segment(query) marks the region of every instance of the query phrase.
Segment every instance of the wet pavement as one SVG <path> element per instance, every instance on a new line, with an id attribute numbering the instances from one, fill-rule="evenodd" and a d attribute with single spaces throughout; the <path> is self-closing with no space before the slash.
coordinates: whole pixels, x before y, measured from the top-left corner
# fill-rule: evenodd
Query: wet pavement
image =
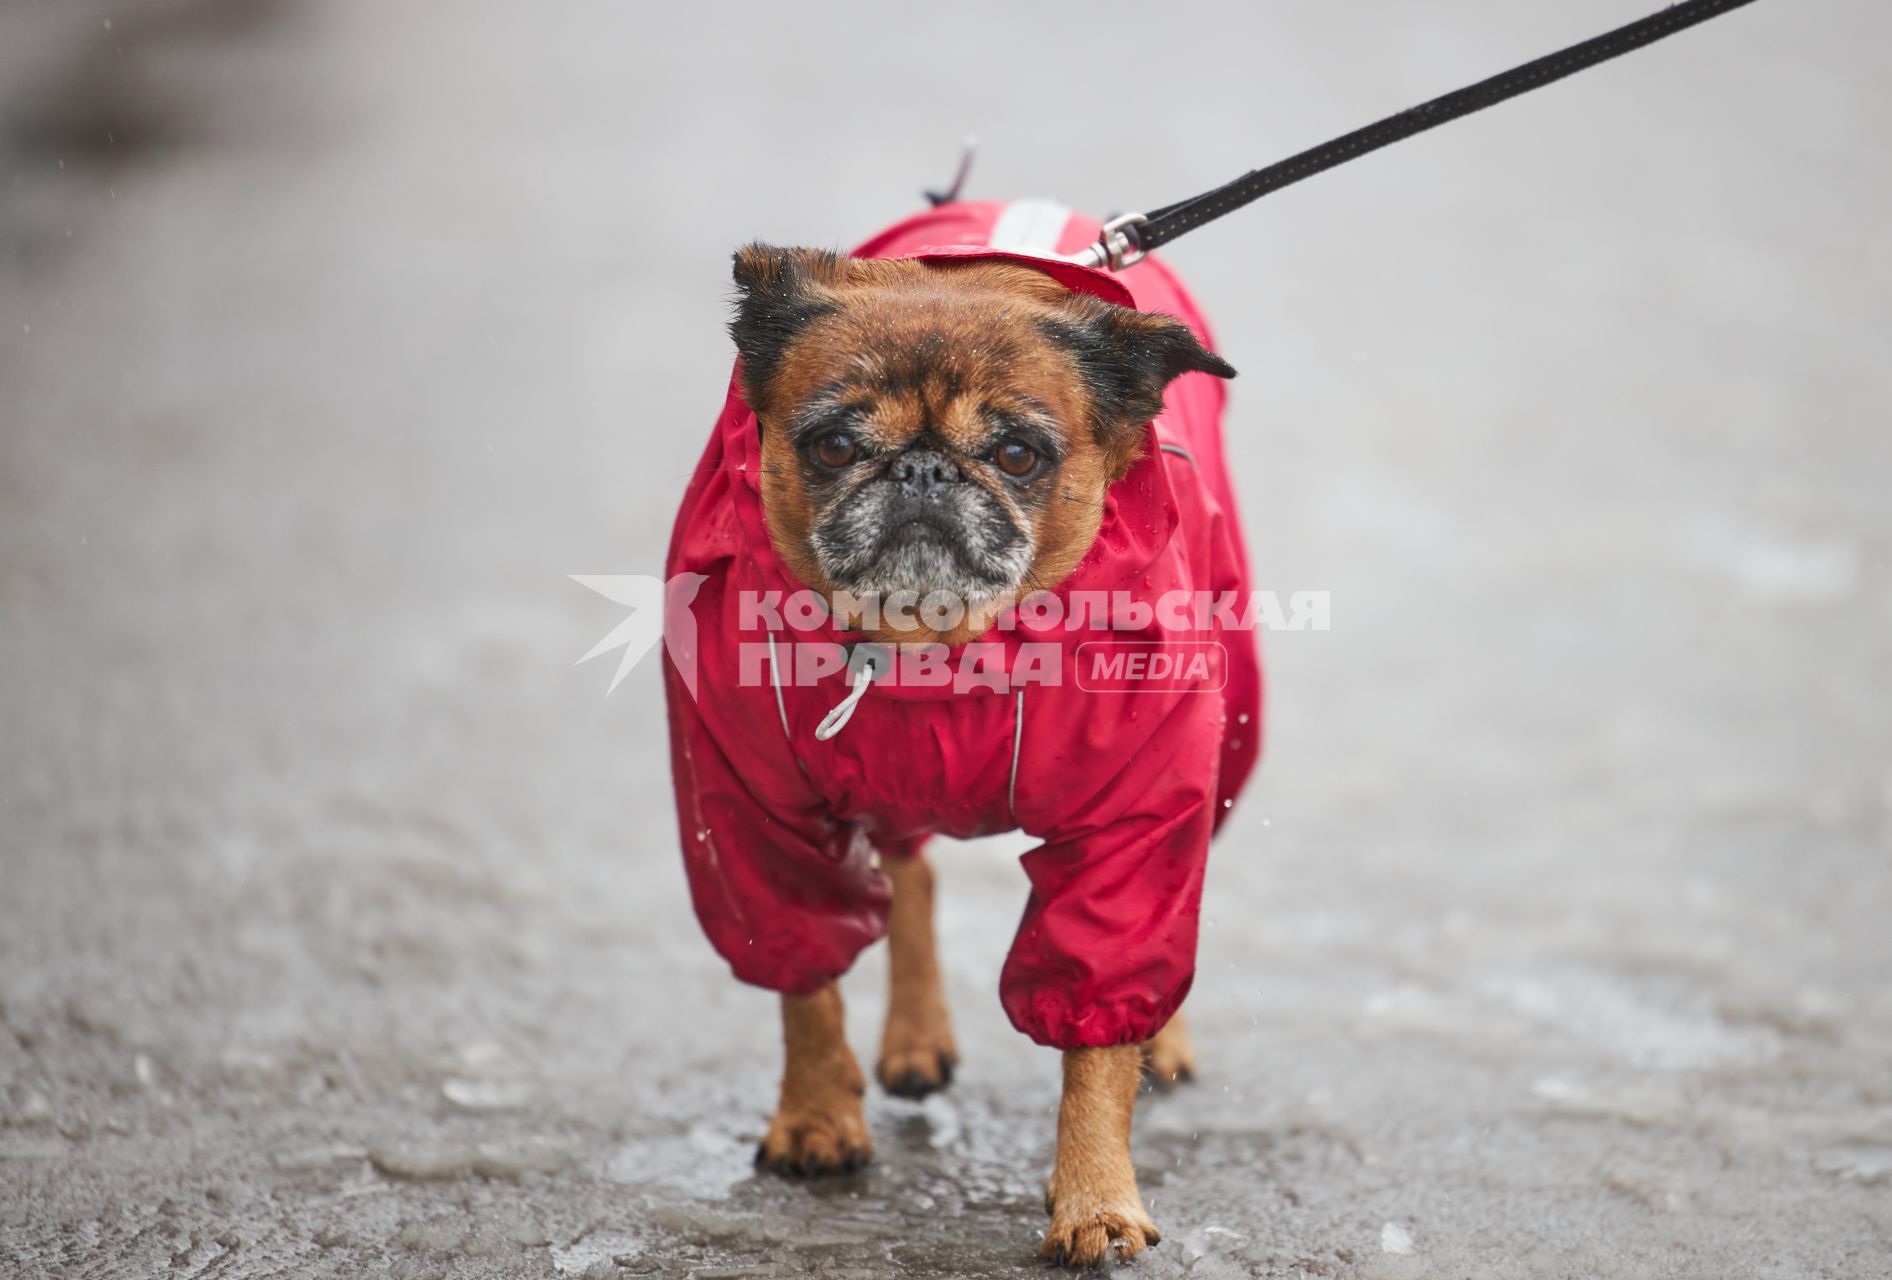
<path id="1" fill-rule="evenodd" d="M 732 983 L 693 925 L 674 844 L 659 684 L 648 663 L 607 700 L 608 670 L 571 665 L 619 616 L 565 574 L 656 572 L 674 504 L 723 395 L 728 248 L 747 238 L 843 245 L 901 214 L 980 135 L 972 195 L 1051 194 L 1099 211 L 1163 201 L 1641 12 L 1635 3 L 1346 7 L 1303 2 L 1177 10 L 1143 37 L 1133 8 L 986 8 L 900 32 L 880 8 L 645 12 L 634 6 L 19 1 L 0 10 L 0 1273 L 27 1276 L 1034 1275 L 1058 1064 L 1004 1023 L 995 979 L 1024 895 L 1014 840 L 940 850 L 942 948 L 965 1061 L 948 1096 L 869 1102 L 881 1159 L 863 1176 L 800 1187 L 750 1170 L 778 1068 L 772 998 Z M 1228 430 L 1261 586 L 1332 592 L 1333 630 L 1269 635 L 1269 756 L 1213 858 L 1194 1018 L 1203 1078 L 1139 1113 L 1135 1158 L 1164 1242 L 1126 1269 L 1141 1276 L 1884 1277 L 1892 1268 L 1892 580 L 1891 105 L 1881 66 L 1892 14 L 1859 3 L 1756 6 L 1656 50 L 1305 185 L 1174 249 L 1241 377 Z M 874 952 L 847 984 L 855 1048 L 871 1058 L 885 960 Z"/>

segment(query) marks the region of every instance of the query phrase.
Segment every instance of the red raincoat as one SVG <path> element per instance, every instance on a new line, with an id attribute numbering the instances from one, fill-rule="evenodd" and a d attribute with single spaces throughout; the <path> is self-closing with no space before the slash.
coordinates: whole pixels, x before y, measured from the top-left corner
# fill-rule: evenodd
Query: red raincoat
<path id="1" fill-rule="evenodd" d="M 829 623 L 795 631 L 784 609 L 765 607 L 803 589 L 772 549 L 758 492 L 758 425 L 734 382 L 676 519 L 666 572 L 705 575 L 692 607 L 695 643 L 672 644 L 665 664 L 675 785 L 688 880 L 701 926 L 740 980 L 802 995 L 841 975 L 885 929 L 890 897 L 878 858 L 912 854 L 933 833 L 965 838 L 1020 828 L 1042 841 L 1022 858 L 1031 891 L 999 984 L 1012 1023 L 1039 1043 L 1061 1048 L 1141 1042 L 1159 1030 L 1185 998 L 1193 976 L 1200 895 L 1209 840 L 1254 765 L 1260 743 L 1261 677 L 1254 632 L 1215 612 L 1135 628 L 1099 631 L 1094 592 L 1143 603 L 1236 592 L 1246 606 L 1250 582 L 1219 436 L 1223 383 L 1194 372 L 1172 382 L 1143 457 L 1109 491 L 1101 531 L 1086 558 L 1056 593 L 1070 608 L 1048 624 L 1028 613 L 946 658 L 953 671 L 977 648 L 977 686 L 874 682 L 837 736 L 818 742 L 815 727 L 850 691 L 845 670 L 813 680 L 821 648 L 859 640 Z M 1097 239 L 1098 224 L 1043 202 L 949 204 L 898 223 L 855 251 L 864 257 L 1002 256 L 1043 269 L 1073 290 L 1182 319 L 1207 346 L 1211 336 L 1191 300 L 1163 263 L 1152 258 L 1114 275 L 990 246 L 1074 253 Z M 1209 652 L 1221 645 L 1211 677 L 1082 687 L 1087 662 L 1117 650 Z M 1019 657 L 1023 646 L 1055 646 L 1061 670 L 1036 679 Z M 677 663 L 694 664 L 694 696 Z M 1142 622 L 1135 603 L 1115 619 Z"/>

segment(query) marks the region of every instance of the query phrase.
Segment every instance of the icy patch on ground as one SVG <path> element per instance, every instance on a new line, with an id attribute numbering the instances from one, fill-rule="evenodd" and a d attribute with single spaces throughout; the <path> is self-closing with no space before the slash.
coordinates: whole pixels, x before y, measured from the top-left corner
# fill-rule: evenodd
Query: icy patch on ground
<path id="1" fill-rule="evenodd" d="M 754 1175 L 754 1144 L 726 1130 L 706 1124 L 696 1124 L 684 1133 L 633 1140 L 614 1154 L 606 1165 L 605 1177 L 626 1185 L 660 1187 L 705 1201 L 725 1200 L 737 1184 Z"/>
<path id="2" fill-rule="evenodd" d="M 366 1156 L 376 1170 L 391 1179 L 421 1182 L 450 1181 L 472 1177 L 516 1181 L 530 1173 L 552 1172 L 568 1164 L 573 1154 L 567 1147 L 547 1139 L 526 1138 L 473 1144 L 404 1143 L 373 1147 Z"/>
<path id="3" fill-rule="evenodd" d="M 1709 1014 L 1659 1007 L 1626 985 L 1586 971 L 1565 970 L 1524 974 L 1488 982 L 1487 988 L 1527 1015 L 1638 1066 L 1671 1070 L 1697 1069 L 1740 1062 L 1763 1061 L 1779 1054 L 1780 1037 L 1767 1026 L 1731 1028 Z"/>

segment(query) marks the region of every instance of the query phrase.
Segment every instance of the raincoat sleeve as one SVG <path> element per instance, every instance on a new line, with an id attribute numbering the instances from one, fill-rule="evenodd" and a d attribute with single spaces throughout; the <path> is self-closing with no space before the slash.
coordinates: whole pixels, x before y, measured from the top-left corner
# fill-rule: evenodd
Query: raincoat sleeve
<path id="1" fill-rule="evenodd" d="M 1216 772 L 1223 718 L 1222 700 L 1212 695 L 1184 695 L 1123 769 L 1022 859 L 1032 888 L 1019 929 L 1001 974 L 1001 1000 L 1014 1026 L 1039 1044 L 1062 1049 L 1138 1043 L 1153 1037 L 1181 1005 L 1193 980 L 1200 899 L 1216 801 Z"/>
<path id="2" fill-rule="evenodd" d="M 853 825 L 834 821 L 819 807 L 782 739 L 772 742 L 760 731 L 774 725 L 757 717 L 748 721 L 741 746 L 745 767 L 739 773 L 675 672 L 666 661 L 673 772 L 685 866 L 695 912 L 710 941 L 741 981 L 788 994 L 809 994 L 847 971 L 860 951 L 884 934 L 891 893 L 866 840 Z"/>

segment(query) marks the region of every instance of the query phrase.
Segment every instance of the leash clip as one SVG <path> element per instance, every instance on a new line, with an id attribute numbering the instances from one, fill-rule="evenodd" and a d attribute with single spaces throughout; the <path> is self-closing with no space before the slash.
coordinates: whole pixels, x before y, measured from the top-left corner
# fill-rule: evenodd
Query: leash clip
<path id="1" fill-rule="evenodd" d="M 1114 271 L 1120 270 L 1141 260 L 1146 256 L 1138 230 L 1149 221 L 1143 213 L 1126 213 L 1112 218 L 1103 224 L 1098 242 L 1075 256 L 1080 265 Z"/>

